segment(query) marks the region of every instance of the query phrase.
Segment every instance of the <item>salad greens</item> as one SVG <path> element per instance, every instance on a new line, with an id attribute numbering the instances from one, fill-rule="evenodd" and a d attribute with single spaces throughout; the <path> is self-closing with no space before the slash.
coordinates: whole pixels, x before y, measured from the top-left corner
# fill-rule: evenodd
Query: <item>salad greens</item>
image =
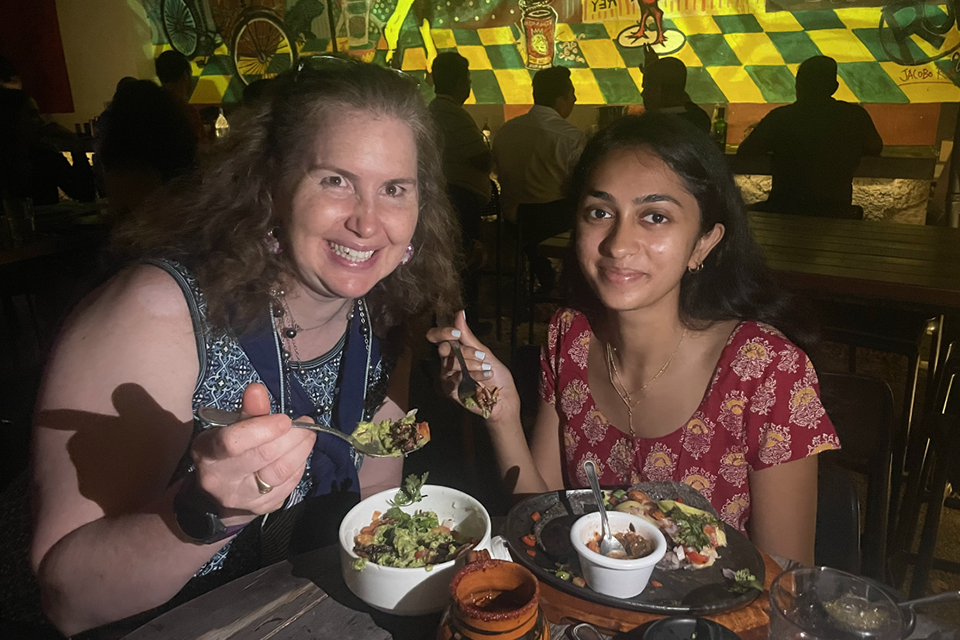
<path id="1" fill-rule="evenodd" d="M 386 420 L 379 422 L 359 422 L 352 435 L 360 444 L 377 444 L 385 455 L 399 457 L 422 447 L 430 440 L 429 425 L 425 422 L 416 423 L 416 416 L 417 410 L 413 409 L 398 421 Z"/>
<path id="2" fill-rule="evenodd" d="M 394 506 L 384 514 L 377 518 L 356 537 L 354 551 L 361 559 L 385 566 L 406 568 L 425 567 L 452 559 L 465 544 L 473 541 L 461 539 L 456 532 L 440 524 L 436 512 L 418 511 L 411 515 Z M 360 561 L 354 561 L 354 568 L 363 568 L 357 566 Z"/>

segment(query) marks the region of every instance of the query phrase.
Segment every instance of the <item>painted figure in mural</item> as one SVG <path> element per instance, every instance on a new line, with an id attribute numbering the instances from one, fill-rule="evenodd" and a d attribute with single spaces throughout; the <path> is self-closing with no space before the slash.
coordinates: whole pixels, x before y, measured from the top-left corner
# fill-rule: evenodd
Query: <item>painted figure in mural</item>
<path id="1" fill-rule="evenodd" d="M 832 97 L 838 88 L 836 60 L 823 56 L 816 56 L 803 62 L 798 70 L 796 80 L 796 102 L 773 110 L 765 116 L 738 148 L 738 156 L 772 154 L 772 188 L 768 199 L 753 206 L 757 210 L 804 215 L 860 219 L 864 216 L 862 208 L 852 204 L 852 179 L 862 156 L 881 154 L 883 142 L 868 112 L 861 106 L 837 100 Z"/>
<path id="2" fill-rule="evenodd" d="M 397 55 L 397 49 L 399 45 L 400 31 L 412 7 L 424 46 L 427 63 L 426 68 L 430 70 L 437 55 L 437 50 L 431 33 L 432 15 L 432 8 L 430 0 L 398 0 L 396 8 L 390 16 L 383 28 L 383 35 L 387 43 L 388 48 L 386 56 L 386 62 L 395 68 L 399 68 L 403 60 Z"/>
<path id="3" fill-rule="evenodd" d="M 486 422 L 508 490 L 519 495 L 587 486 L 583 462 L 593 460 L 602 486 L 614 488 L 645 481 L 680 481 L 699 489 L 729 525 L 743 532 L 765 552 L 811 564 L 814 557 L 818 453 L 840 445 L 819 398 L 817 376 L 809 359 L 793 341 L 807 337 L 752 240 L 740 192 L 725 159 L 711 140 L 686 121 L 658 114 L 623 117 L 596 134 L 585 147 L 569 184 L 577 203 L 571 255 L 566 266 L 568 307 L 559 309 L 549 324 L 548 343 L 541 357 L 540 405 L 529 446 L 520 420 L 520 402 L 510 370 L 497 360 L 458 316 L 454 328 L 436 328 L 427 333 L 443 359 L 443 388 L 455 402 L 460 372 L 447 341 L 459 340 L 470 373 L 493 367 L 487 383 L 500 388 L 499 400 Z M 694 563 L 710 562 L 708 557 L 687 556 Z"/>
<path id="4" fill-rule="evenodd" d="M 406 414 L 410 355 L 405 343 L 409 322 L 432 313 L 452 315 L 460 306 L 456 227 L 445 196 L 435 129 L 416 82 L 377 65 L 338 60 L 319 70 L 309 68 L 277 78 L 273 99 L 233 115 L 230 134 L 217 140 L 202 180 L 176 180 L 117 229 L 117 244 L 137 261 L 87 298 L 66 322 L 39 393 L 33 437 L 33 537 L 29 554 L 48 616 L 66 636 L 192 597 L 292 553 L 335 542 L 341 517 L 363 496 L 400 484 L 403 458 L 364 458 L 344 441 L 290 426 L 298 415 L 351 433 L 359 420 L 397 419 Z M 243 418 L 232 426 L 207 428 L 193 417 L 202 405 L 242 413 Z"/>
<path id="5" fill-rule="evenodd" d="M 566 120 L 571 114 L 577 98 L 568 67 L 554 67 L 538 71 L 533 78 L 534 105 L 528 113 L 507 121 L 495 135 L 493 151 L 498 169 L 502 209 L 508 223 L 517 224 L 519 218 L 523 217 L 524 250 L 543 291 L 549 292 L 555 284 L 556 274 L 549 260 L 538 254 L 535 247 L 544 240 L 573 227 L 572 210 L 565 199 L 567 179 L 586 142 L 586 135 Z"/>
<path id="6" fill-rule="evenodd" d="M 434 61 L 432 75 L 436 97 L 428 108 L 443 138 L 443 169 L 447 184 L 447 193 L 460 221 L 463 237 L 463 248 L 468 260 L 465 282 L 468 319 L 475 323 L 479 292 L 479 268 L 482 261 L 482 250 L 473 249 L 480 243 L 480 226 L 483 209 L 491 199 L 490 172 L 493 166 L 492 155 L 477 124 L 462 106 L 470 95 L 470 73 L 468 59 L 453 51 L 439 54 Z"/>
<path id="7" fill-rule="evenodd" d="M 700 107 L 692 101 L 686 91 L 687 70 L 685 65 L 680 59 L 671 57 L 656 59 L 655 55 L 643 68 L 642 95 L 645 110 L 654 113 L 673 114 L 690 122 L 703 131 L 709 133 L 711 126 L 710 116 Z"/>
<path id="8" fill-rule="evenodd" d="M 639 23 L 633 36 L 636 40 L 648 40 L 652 44 L 660 45 L 664 43 L 663 12 L 660 8 L 657 0 L 636 0 L 640 10 L 640 14 Z M 657 38 L 650 40 L 646 33 L 647 27 L 647 21 L 653 19 Z"/>

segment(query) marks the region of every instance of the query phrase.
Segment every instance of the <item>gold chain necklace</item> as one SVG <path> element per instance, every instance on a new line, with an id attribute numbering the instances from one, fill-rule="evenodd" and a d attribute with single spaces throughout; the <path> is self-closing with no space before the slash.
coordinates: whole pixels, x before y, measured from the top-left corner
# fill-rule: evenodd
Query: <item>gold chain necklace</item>
<path id="1" fill-rule="evenodd" d="M 640 402 L 641 398 L 634 401 L 631 396 L 642 393 L 646 388 L 660 379 L 674 359 L 678 352 L 687 333 L 687 329 L 685 328 L 676 347 L 665 363 L 653 378 L 649 380 L 632 394 L 627 392 L 616 365 L 614 354 L 615 349 L 608 341 L 606 348 L 608 375 L 611 385 L 627 409 L 629 429 L 632 437 L 636 437 L 632 421 L 634 407 Z"/>

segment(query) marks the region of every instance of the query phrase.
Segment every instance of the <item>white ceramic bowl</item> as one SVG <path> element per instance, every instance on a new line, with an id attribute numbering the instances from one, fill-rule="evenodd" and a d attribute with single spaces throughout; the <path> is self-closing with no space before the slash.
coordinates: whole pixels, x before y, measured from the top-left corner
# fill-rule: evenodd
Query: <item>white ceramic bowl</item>
<path id="1" fill-rule="evenodd" d="M 354 569 L 352 565 L 358 557 L 353 551 L 355 538 L 362 528 L 370 525 L 374 511 L 386 512 L 391 506 L 388 502 L 394 499 L 399 489 L 389 489 L 363 500 L 344 517 L 339 530 L 341 568 L 345 583 L 354 594 L 375 609 L 399 615 L 415 616 L 441 611 L 449 601 L 449 586 L 454 575 L 466 562 L 466 557 L 434 565 L 429 571 L 425 568 L 401 568 L 381 566 L 368 561 L 362 570 Z M 449 518 L 456 529 L 469 537 L 480 539 L 477 549 L 489 549 L 491 533 L 490 517 L 484 507 L 474 498 L 455 489 L 433 485 L 425 485 L 422 490 L 424 497 L 421 502 L 401 508 L 409 514 L 417 510 L 436 512 L 441 523 Z"/>
<path id="2" fill-rule="evenodd" d="M 570 532 L 571 543 L 579 555 L 583 576 L 588 585 L 596 592 L 619 598 L 629 598 L 637 595 L 644 590 L 655 567 L 665 554 L 667 545 L 666 540 L 658 528 L 639 517 L 631 514 L 613 511 L 607 512 L 612 533 L 626 532 L 633 523 L 635 532 L 646 539 L 654 540 L 655 550 L 645 557 L 636 559 L 615 559 L 604 556 L 589 549 L 586 545 L 601 530 L 600 515 L 596 512 L 585 515 L 574 523 Z"/>

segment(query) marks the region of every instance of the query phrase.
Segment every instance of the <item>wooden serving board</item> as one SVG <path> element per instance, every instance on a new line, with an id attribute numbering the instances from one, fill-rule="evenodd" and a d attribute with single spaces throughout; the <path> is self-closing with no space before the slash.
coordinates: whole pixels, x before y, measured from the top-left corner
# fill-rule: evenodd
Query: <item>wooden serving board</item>
<path id="1" fill-rule="evenodd" d="M 556 624 L 568 624 L 576 622 L 588 622 L 609 635 L 627 631 L 664 616 L 610 607 L 591 602 L 554 588 L 544 581 L 540 581 L 540 606 L 549 621 Z M 774 578 L 783 571 L 769 555 L 761 552 L 765 566 L 764 592 L 747 607 L 712 616 L 704 616 L 727 627 L 736 633 L 744 640 L 767 640 L 769 633 L 769 588 Z"/>

